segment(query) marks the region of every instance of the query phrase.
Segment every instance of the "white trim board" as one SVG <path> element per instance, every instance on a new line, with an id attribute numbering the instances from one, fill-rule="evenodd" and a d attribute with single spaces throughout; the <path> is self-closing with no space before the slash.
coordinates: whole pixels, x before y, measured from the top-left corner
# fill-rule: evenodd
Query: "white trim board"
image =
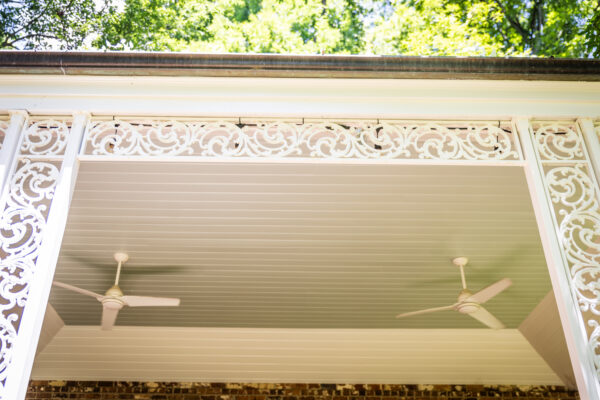
<path id="1" fill-rule="evenodd" d="M 25 109 L 34 114 L 69 114 L 74 110 L 88 110 L 94 115 L 161 115 L 184 116 L 236 117 L 259 116 L 320 118 L 340 117 L 363 118 L 485 118 L 492 117 L 504 119 L 516 116 L 530 116 L 559 118 L 576 117 L 596 117 L 600 115 L 600 82 L 511 81 L 457 80 L 409 80 L 248 78 L 63 76 L 52 75 L 0 75 L 0 110 Z"/>

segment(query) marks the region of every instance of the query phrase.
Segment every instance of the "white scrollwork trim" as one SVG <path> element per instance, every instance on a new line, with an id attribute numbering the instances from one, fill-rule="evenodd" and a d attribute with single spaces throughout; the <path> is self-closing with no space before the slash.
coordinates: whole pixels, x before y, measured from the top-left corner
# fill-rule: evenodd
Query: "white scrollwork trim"
<path id="1" fill-rule="evenodd" d="M 69 128 L 68 124 L 64 121 L 51 119 L 45 120 L 33 121 L 28 127 L 24 136 L 20 151 L 22 155 L 35 155 L 56 156 L 63 155 L 66 147 L 67 139 Z"/>
<path id="2" fill-rule="evenodd" d="M 600 324 L 597 320 L 593 319 L 589 319 L 587 322 L 588 326 L 593 329 L 590 335 L 590 340 L 588 344 L 589 349 L 588 350 L 590 354 L 600 354 Z M 596 375 L 600 380 L 600 357 L 594 357 L 594 363 L 596 371 Z"/>
<path id="3" fill-rule="evenodd" d="M 595 185 L 588 175 L 588 170 L 585 164 L 577 164 L 572 166 L 554 167 L 547 171 L 546 176 L 546 185 L 548 186 L 550 197 L 555 207 L 559 224 L 563 218 L 573 213 L 593 209 L 598 207 L 595 189 Z"/>
<path id="4" fill-rule="evenodd" d="M 185 153 L 191 153 L 191 148 L 193 137 L 189 125 L 173 121 L 165 121 L 133 124 L 126 121 L 108 121 L 95 124 L 89 135 L 90 143 L 93 148 L 93 154 L 134 155 L 177 155 Z"/>
<path id="5" fill-rule="evenodd" d="M 12 178 L 10 188 L 10 194 L 7 200 L 7 206 L 22 207 L 34 206 L 37 211 L 43 212 L 47 211 L 48 201 L 52 199 L 55 185 L 59 175 L 59 168 L 53 163 L 39 161 L 33 162 L 28 159 L 24 159 Z"/>
<path id="6" fill-rule="evenodd" d="M 583 140 L 573 125 L 555 123 L 553 124 L 540 124 L 533 127 L 534 131 L 535 141 L 541 160 L 585 160 L 585 156 L 583 150 Z"/>
<path id="7" fill-rule="evenodd" d="M 13 354 L 12 350 L 17 337 L 18 326 L 28 293 L 28 284 L 33 273 L 33 261 L 18 260 L 8 261 L 4 260 L 0 262 L 0 296 L 3 300 L 0 309 L 2 312 L 2 317 L 0 327 L 0 383 L 0 397 L 4 388 L 3 384 L 6 378 L 9 365 L 12 359 Z"/>
<path id="8" fill-rule="evenodd" d="M 596 373 L 600 375 L 600 327 L 596 316 L 600 316 L 600 205 L 597 186 L 590 161 L 585 150 L 585 143 L 581 134 L 573 124 L 556 122 L 552 123 L 533 125 L 536 146 L 545 174 L 544 179 L 553 208 L 555 220 L 558 226 L 559 239 L 567 265 L 574 297 L 581 311 L 589 337 L 588 347 L 596 367 Z"/>
<path id="9" fill-rule="evenodd" d="M 6 380 L 8 372 L 8 368 L 12 360 L 12 355 L 13 347 L 17 337 L 16 329 L 12 326 L 11 319 L 13 319 L 8 317 L 4 320 L 7 322 L 0 325 L 0 394 L 0 398 L 4 399 L 4 384 Z"/>
<path id="10" fill-rule="evenodd" d="M 41 233 L 45 225 L 45 220 L 42 214 L 38 211 L 34 209 L 12 208 L 5 209 L 0 220 L 0 238 L 2 241 L 0 244 L 0 253 L 4 255 L 3 259 L 18 259 L 24 257 L 32 259 L 36 257 L 41 243 Z"/>
<path id="11" fill-rule="evenodd" d="M 13 347 L 17 337 L 22 314 L 27 302 L 29 288 L 34 272 L 50 208 L 60 173 L 60 159 L 64 155 L 69 129 L 68 123 L 54 120 L 44 120 L 31 123 L 24 135 L 15 170 L 10 177 L 8 190 L 2 208 L 0 219 L 0 398 L 3 398 L 4 387 L 10 364 L 14 356 Z"/>
<path id="12" fill-rule="evenodd" d="M 303 124 L 280 122 L 262 122 L 250 124 L 236 124 L 228 122 L 196 122 L 168 120 L 130 121 L 115 120 L 95 122 L 90 130 L 84 154 L 127 156 L 181 156 L 189 155 L 211 157 L 295 157 L 318 158 L 399 159 L 486 160 L 521 160 L 514 135 L 510 129 L 499 127 L 497 123 L 428 123 L 388 123 L 372 124 L 359 122 L 339 123 L 324 122 Z"/>
<path id="13" fill-rule="evenodd" d="M 600 214 L 596 212 L 581 213 L 574 213 L 566 218 L 561 225 L 561 233 L 567 260 L 569 264 L 574 286 L 580 307 L 582 311 L 590 311 L 599 316 L 600 314 Z"/>
<path id="14" fill-rule="evenodd" d="M 7 260 L 26 257 L 33 260 L 36 256 L 40 243 L 41 235 L 47 216 L 48 209 L 53 196 L 55 185 L 58 179 L 59 173 L 58 167 L 52 163 L 23 160 L 11 180 L 9 194 L 4 209 L 0 218 L 0 259 Z"/>

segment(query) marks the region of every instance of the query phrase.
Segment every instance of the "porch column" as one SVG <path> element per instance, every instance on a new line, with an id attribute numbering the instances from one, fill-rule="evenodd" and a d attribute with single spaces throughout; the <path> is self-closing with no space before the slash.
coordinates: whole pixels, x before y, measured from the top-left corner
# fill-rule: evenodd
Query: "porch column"
<path id="1" fill-rule="evenodd" d="M 0 194 L 3 193 L 6 180 L 13 159 L 16 152 L 17 145 L 21 136 L 21 132 L 24 124 L 28 116 L 26 112 L 21 110 L 16 110 L 14 111 L 9 111 L 10 118 L 5 131 L 4 132 L 4 138 L 0 144 Z"/>
<path id="2" fill-rule="evenodd" d="M 591 148 L 584 138 L 580 125 L 575 121 L 530 121 L 526 119 L 516 119 L 515 124 L 520 136 L 526 161 L 525 169 L 547 263 L 581 398 L 593 400 L 600 399 L 599 373 L 600 369 L 600 272 L 600 193 L 590 153 Z"/>
<path id="3" fill-rule="evenodd" d="M 0 200 L 1 213 L 0 218 L 0 400 L 22 400 L 25 395 L 53 277 L 78 168 L 77 158 L 85 129 L 89 120 L 88 113 L 75 113 L 72 118 L 32 118 L 28 120 L 14 151 Z"/>

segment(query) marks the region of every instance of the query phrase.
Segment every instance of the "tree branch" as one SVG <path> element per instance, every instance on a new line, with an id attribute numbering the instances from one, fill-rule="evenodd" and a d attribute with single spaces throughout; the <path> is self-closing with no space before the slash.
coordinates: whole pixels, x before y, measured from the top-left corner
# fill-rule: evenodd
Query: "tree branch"
<path id="1" fill-rule="evenodd" d="M 539 10 L 540 5 L 543 0 L 535 0 L 534 4 L 530 12 L 530 14 L 528 24 L 529 31 L 536 30 L 539 30 L 539 16 L 540 8 Z M 537 29 L 535 27 L 536 25 L 536 21 L 538 24 Z"/>
<path id="2" fill-rule="evenodd" d="M 43 34 L 37 33 L 32 33 L 19 38 L 17 38 L 9 42 L 5 42 L 7 46 L 14 47 L 14 43 L 24 40 L 34 37 L 41 37 L 49 39 L 58 39 L 56 36 Z"/>
<path id="3" fill-rule="evenodd" d="M 504 14 L 509 23 L 522 37 L 526 42 L 529 40 L 529 34 L 516 19 L 512 18 L 505 6 L 504 6 L 500 0 L 495 0 L 495 2 L 500 8 Z"/>
<path id="4" fill-rule="evenodd" d="M 43 10 L 37 15 L 32 19 L 26 23 L 24 23 L 22 27 L 13 33 L 13 35 L 16 35 L 21 31 L 29 27 L 36 22 L 43 16 L 46 15 L 47 11 L 51 4 L 47 3 Z"/>

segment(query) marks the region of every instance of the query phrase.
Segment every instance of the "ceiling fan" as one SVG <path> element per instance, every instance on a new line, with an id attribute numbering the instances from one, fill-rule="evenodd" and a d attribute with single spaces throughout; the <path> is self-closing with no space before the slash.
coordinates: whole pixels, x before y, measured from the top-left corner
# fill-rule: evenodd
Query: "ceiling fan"
<path id="1" fill-rule="evenodd" d="M 125 306 L 135 307 L 156 306 L 179 306 L 181 300 L 177 298 L 149 297 L 147 296 L 134 296 L 124 295 L 118 285 L 122 264 L 128 260 L 128 255 L 124 253 L 118 252 L 114 254 L 114 258 L 118 263 L 116 276 L 114 285 L 105 292 L 104 296 L 90 291 L 57 281 L 52 282 L 54 285 L 82 294 L 92 297 L 102 303 L 103 309 L 101 327 L 104 330 L 110 330 L 114 325 L 119 311 Z"/>
<path id="2" fill-rule="evenodd" d="M 512 281 L 507 278 L 502 279 L 494 283 L 475 293 L 468 291 L 465 278 L 464 268 L 469 261 L 466 257 L 453 258 L 453 264 L 460 268 L 462 284 L 463 288 L 459 294 L 457 302 L 451 305 L 400 314 L 395 318 L 402 318 L 422 314 L 446 310 L 454 310 L 460 313 L 469 315 L 485 325 L 493 329 L 501 329 L 505 327 L 503 323 L 485 309 L 481 305 L 497 295 L 512 285 Z"/>

